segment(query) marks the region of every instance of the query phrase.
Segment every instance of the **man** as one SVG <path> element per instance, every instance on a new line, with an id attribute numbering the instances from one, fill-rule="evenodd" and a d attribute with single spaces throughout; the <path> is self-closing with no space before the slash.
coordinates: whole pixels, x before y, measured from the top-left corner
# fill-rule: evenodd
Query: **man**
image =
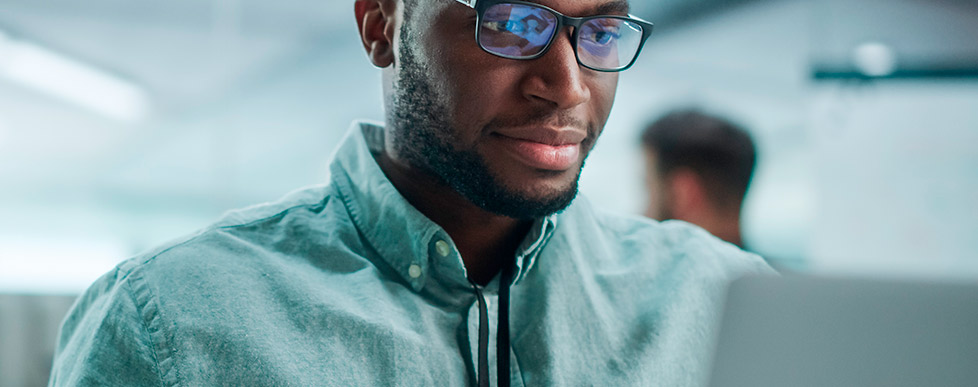
<path id="1" fill-rule="evenodd" d="M 276 203 L 240 211 L 189 238 L 125 262 L 94 284 L 65 321 L 51 385 L 404 385 L 690 385 L 704 369 L 717 294 L 731 276 L 768 269 L 757 257 L 745 254 L 693 228 L 597 214 L 585 200 L 574 200 L 579 172 L 611 109 L 619 71 L 631 65 L 652 25 L 627 16 L 627 2 L 602 0 L 550 0 L 533 3 L 467 2 L 450 0 L 357 0 L 354 8 L 363 45 L 371 62 L 382 69 L 387 113 L 386 126 L 357 123 L 335 155 L 328 185 L 302 190 Z M 584 21 L 560 16 L 614 15 Z"/>
<path id="2" fill-rule="evenodd" d="M 641 137 L 646 168 L 645 179 L 649 198 L 646 216 L 657 220 L 676 219 L 696 224 L 719 238 L 742 247 L 743 243 L 740 228 L 741 209 L 751 180 L 756 161 L 755 147 L 748 133 L 738 126 L 723 119 L 693 110 L 678 110 L 665 115 L 647 127 Z"/>

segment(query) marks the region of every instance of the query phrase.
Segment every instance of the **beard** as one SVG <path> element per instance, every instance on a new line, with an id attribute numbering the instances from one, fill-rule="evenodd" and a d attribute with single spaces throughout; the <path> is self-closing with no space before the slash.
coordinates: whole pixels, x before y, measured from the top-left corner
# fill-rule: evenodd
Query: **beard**
<path id="1" fill-rule="evenodd" d="M 417 168 L 437 179 L 475 205 L 488 212 L 516 219 L 533 219 L 553 214 L 567 208 L 577 195 L 579 178 L 583 162 L 577 171 L 572 183 L 563 189 L 556 189 L 534 195 L 508 186 L 497 176 L 492 173 L 484 157 L 474 149 L 459 149 L 455 144 L 462 144 L 458 135 L 459 131 L 447 120 L 451 115 L 444 98 L 440 98 L 427 72 L 408 45 L 404 43 L 399 51 L 400 57 L 400 70 L 396 77 L 391 109 L 388 113 L 388 121 L 392 127 L 388 130 L 394 152 L 412 168 Z M 581 146 L 586 153 L 596 138 L 592 134 Z M 402 41 L 409 41 L 406 36 L 402 36 Z M 405 27 L 401 32 L 407 34 Z"/>

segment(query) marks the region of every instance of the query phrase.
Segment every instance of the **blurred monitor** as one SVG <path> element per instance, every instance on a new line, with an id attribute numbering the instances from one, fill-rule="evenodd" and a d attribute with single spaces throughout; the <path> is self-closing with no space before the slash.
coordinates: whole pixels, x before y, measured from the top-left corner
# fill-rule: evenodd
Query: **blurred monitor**
<path id="1" fill-rule="evenodd" d="M 0 387 L 34 387 L 47 385 L 60 325 L 69 309 L 76 299 L 75 295 L 48 295 L 8 294 L 0 293 Z"/>
<path id="2" fill-rule="evenodd" d="M 710 387 L 752 386 L 761 387 L 860 386 L 864 387 L 939 386 L 978 386 L 978 283 L 947 283 L 845 278 L 797 277 L 751 277 L 738 280 L 731 285 L 719 333 Z"/>

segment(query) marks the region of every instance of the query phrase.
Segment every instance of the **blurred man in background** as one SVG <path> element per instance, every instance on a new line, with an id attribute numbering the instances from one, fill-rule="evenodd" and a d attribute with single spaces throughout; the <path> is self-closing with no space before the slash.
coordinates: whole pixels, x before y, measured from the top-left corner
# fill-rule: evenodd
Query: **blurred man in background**
<path id="1" fill-rule="evenodd" d="M 649 125 L 642 134 L 641 139 L 646 168 L 645 180 L 648 196 L 648 205 L 645 215 L 656 220 L 678 219 L 698 225 L 721 239 L 743 247 L 740 225 L 742 207 L 756 163 L 756 151 L 750 135 L 741 127 L 724 119 L 687 108 L 669 113 Z"/>

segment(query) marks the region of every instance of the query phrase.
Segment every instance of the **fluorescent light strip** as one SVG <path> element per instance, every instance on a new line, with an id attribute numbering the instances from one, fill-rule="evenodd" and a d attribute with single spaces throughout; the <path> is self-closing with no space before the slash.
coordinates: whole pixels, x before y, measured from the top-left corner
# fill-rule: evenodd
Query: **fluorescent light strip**
<path id="1" fill-rule="evenodd" d="M 86 238 L 55 236 L 36 237 L 22 236 L 0 237 L 0 293 L 59 294 L 79 294 L 99 277 L 110 270 L 130 253 L 116 240 L 93 240 Z"/>
<path id="2" fill-rule="evenodd" d="M 148 116 L 150 105 L 147 93 L 137 85 L 110 74 L 37 45 L 25 41 L 12 39 L 0 30 L 0 75 L 14 82 L 62 99 L 113 119 L 131 122 L 138 121 Z"/>

